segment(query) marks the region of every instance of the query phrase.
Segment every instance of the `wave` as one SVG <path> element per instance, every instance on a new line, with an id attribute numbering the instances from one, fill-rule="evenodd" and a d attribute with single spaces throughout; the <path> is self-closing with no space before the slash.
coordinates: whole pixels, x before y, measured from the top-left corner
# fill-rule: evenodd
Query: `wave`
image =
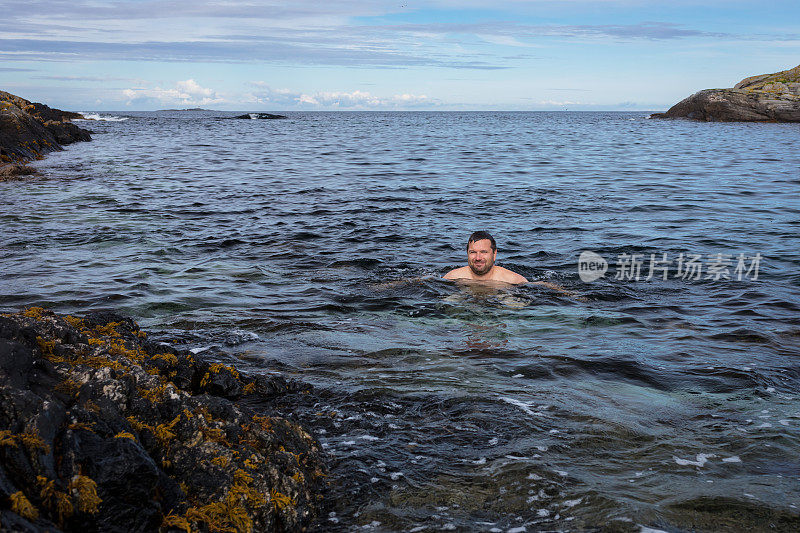
<path id="1" fill-rule="evenodd" d="M 131 117 L 123 117 L 111 115 L 106 115 L 104 116 L 97 113 L 85 113 L 81 112 L 85 120 L 106 121 L 115 122 L 119 122 L 126 121 Z M 76 120 L 81 120 L 80 118 Z"/>

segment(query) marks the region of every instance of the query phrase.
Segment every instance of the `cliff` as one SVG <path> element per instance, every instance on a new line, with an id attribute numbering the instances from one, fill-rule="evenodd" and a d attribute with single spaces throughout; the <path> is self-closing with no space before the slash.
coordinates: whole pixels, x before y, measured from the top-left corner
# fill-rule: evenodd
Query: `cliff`
<path id="1" fill-rule="evenodd" d="M 15 174 L 14 169 L 24 169 L 24 163 L 41 157 L 46 153 L 63 149 L 62 146 L 76 141 L 91 141 L 90 132 L 77 126 L 69 121 L 76 118 L 83 118 L 80 114 L 58 110 L 39 103 L 34 103 L 4 91 L 0 91 L 0 176 Z"/>
<path id="2" fill-rule="evenodd" d="M 800 122 L 800 66 L 791 69 L 771 74 L 758 75 L 746 78 L 738 83 L 732 88 L 702 90 L 676 104 L 665 113 L 654 113 L 650 118 L 686 118 L 704 121 L 750 121 L 773 122 Z"/>

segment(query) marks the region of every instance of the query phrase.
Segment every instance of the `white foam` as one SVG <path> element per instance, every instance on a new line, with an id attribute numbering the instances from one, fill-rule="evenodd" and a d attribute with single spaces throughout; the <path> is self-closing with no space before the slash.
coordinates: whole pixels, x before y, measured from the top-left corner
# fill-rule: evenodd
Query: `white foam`
<path id="1" fill-rule="evenodd" d="M 703 467 L 708 461 L 708 459 L 716 457 L 716 454 L 705 454 L 701 453 L 696 455 L 696 460 L 694 461 L 687 459 L 683 459 L 673 456 L 673 458 L 678 465 L 685 466 L 692 466 Z"/>
<path id="2" fill-rule="evenodd" d="M 730 456 L 732 457 L 727 457 L 722 459 L 723 462 L 730 463 L 742 463 L 741 459 L 737 456 Z"/>
<path id="3" fill-rule="evenodd" d="M 97 113 L 84 113 L 83 112 L 79 113 L 87 120 L 116 122 L 126 121 L 131 117 L 123 117 L 111 115 L 101 115 Z M 81 119 L 74 119 L 77 120 L 83 120 Z"/>
<path id="4" fill-rule="evenodd" d="M 570 508 L 575 506 L 580 503 L 583 499 L 582 497 L 577 499 L 571 500 L 567 500 L 562 503 L 563 507 L 568 507 Z"/>
<path id="5" fill-rule="evenodd" d="M 378 437 L 377 437 L 369 435 L 362 435 L 357 438 L 370 441 L 375 441 L 382 440 Z"/>
<path id="6" fill-rule="evenodd" d="M 203 352 L 212 348 L 212 346 L 207 346 L 203 347 L 195 348 L 188 350 L 193 354 L 197 354 Z"/>
<path id="7" fill-rule="evenodd" d="M 532 416 L 543 416 L 543 414 L 532 410 L 531 406 L 522 401 L 507 397 L 501 397 L 500 399 L 506 402 L 519 408 L 524 412 Z"/>

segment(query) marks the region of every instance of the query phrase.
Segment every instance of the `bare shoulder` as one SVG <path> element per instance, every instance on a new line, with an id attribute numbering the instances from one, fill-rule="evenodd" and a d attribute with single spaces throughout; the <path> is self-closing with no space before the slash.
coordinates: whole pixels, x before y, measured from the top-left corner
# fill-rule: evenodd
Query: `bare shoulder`
<path id="1" fill-rule="evenodd" d="M 460 267 L 450 271 L 442 277 L 445 279 L 453 280 L 456 279 L 467 279 L 471 278 L 469 271 L 469 267 Z"/>
<path id="2" fill-rule="evenodd" d="M 506 268 L 497 266 L 496 268 L 498 273 L 497 279 L 504 282 L 514 284 L 518 284 L 527 283 L 528 281 L 525 277 Z"/>

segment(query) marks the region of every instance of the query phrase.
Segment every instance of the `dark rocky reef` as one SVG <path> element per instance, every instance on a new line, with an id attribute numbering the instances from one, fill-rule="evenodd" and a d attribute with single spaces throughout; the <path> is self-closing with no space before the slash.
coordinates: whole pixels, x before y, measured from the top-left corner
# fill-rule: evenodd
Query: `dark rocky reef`
<path id="1" fill-rule="evenodd" d="M 274 114 L 266 113 L 250 113 L 236 116 L 231 118 L 240 119 L 267 120 L 278 119 L 286 119 L 287 117 L 283 115 Z"/>
<path id="2" fill-rule="evenodd" d="M 7 164 L 18 164 L 38 158 L 49 152 L 61 150 L 63 145 L 79 141 L 91 141 L 90 132 L 75 125 L 70 120 L 83 117 L 79 114 L 51 108 L 43 104 L 30 102 L 24 99 L 0 90 L 0 167 Z"/>
<path id="3" fill-rule="evenodd" d="M 685 99 L 672 107 L 665 113 L 654 113 L 650 118 L 686 118 L 704 121 L 749 121 L 772 122 L 800 122 L 800 66 L 789 70 L 746 78 L 732 88 L 703 90 Z"/>
<path id="4" fill-rule="evenodd" d="M 199 531 L 218 532 L 297 531 L 309 525 L 318 513 L 325 472 L 318 442 L 297 424 L 264 411 L 271 398 L 305 392 L 309 389 L 275 375 L 249 377 L 226 365 L 209 362 L 149 339 L 131 319 L 110 313 L 92 313 L 83 318 L 62 317 L 37 307 L 24 312 L 0 316 L 0 531 L 61 531 L 102 532 Z M 260 413 L 244 405 L 261 405 Z"/>

